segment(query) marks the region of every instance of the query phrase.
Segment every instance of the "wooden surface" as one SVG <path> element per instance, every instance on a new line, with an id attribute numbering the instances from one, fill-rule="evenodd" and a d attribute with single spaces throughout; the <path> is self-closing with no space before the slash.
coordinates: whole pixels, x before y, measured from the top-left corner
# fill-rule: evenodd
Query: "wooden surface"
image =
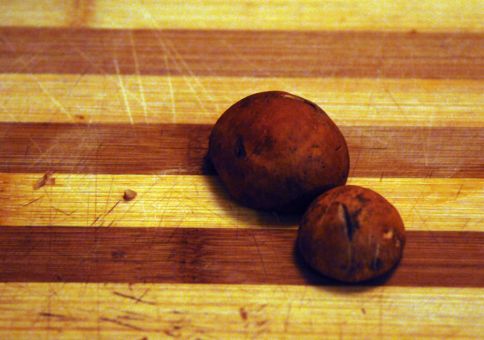
<path id="1" fill-rule="evenodd" d="M 46 1 L 13 1 L 0 1 L 0 339 L 114 338 L 144 339 L 311 338 L 480 338 L 484 332 L 484 26 L 482 1 L 249 1 L 110 1 L 106 0 Z M 230 200 L 204 159 L 210 127 L 228 106 L 250 93 L 272 89 L 287 90 L 320 104 L 341 127 L 351 152 L 351 182 L 382 192 L 400 211 L 409 233 L 403 262 L 393 274 L 361 286 L 347 286 L 322 278 L 306 267 L 293 248 L 299 216 L 284 216 L 247 209 Z M 126 202 L 121 199 L 126 188 L 138 192 L 136 199 Z M 55 179 L 42 186 L 38 185 L 46 173 Z"/>

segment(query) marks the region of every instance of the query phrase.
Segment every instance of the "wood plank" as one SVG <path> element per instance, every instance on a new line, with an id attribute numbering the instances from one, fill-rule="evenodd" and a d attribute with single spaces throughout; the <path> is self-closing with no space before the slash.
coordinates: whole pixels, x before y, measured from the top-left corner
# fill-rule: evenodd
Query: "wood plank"
<path id="1" fill-rule="evenodd" d="M 0 172 L 40 172 L 51 171 L 67 173 L 159 174 L 164 173 L 191 174 L 214 174 L 203 160 L 207 152 L 208 139 L 212 126 L 191 124 L 67 124 L 0 123 Z M 431 128 L 425 127 L 339 126 L 346 138 L 350 152 L 351 168 L 350 177 L 472 177 L 481 178 L 484 174 L 484 129 L 479 127 L 455 127 Z"/>
<path id="2" fill-rule="evenodd" d="M 75 0 L 53 0 L 45 1 L 26 0 L 22 1 L 0 1 L 0 22 L 2 26 L 40 26 L 64 26 L 69 25 L 69 17 L 71 14 L 71 3 L 75 2 Z"/>
<path id="3" fill-rule="evenodd" d="M 82 26 L 112 28 L 175 28 L 238 29 L 321 30 L 409 30 L 413 29 L 425 31 L 466 31 L 481 32 L 483 28 L 481 15 L 483 5 L 477 0 L 469 0 L 461 3 L 449 0 L 436 2 L 431 0 L 398 0 L 387 3 L 371 0 L 357 1 L 329 1 L 321 2 L 306 0 L 294 2 L 274 0 L 262 3 L 252 0 L 237 2 L 221 2 L 216 0 L 202 1 L 191 0 L 181 3 L 173 0 L 133 2 L 126 0 L 121 1 L 105 0 L 74 0 L 68 1 L 52 0 L 40 3 L 32 0 L 25 0 L 21 2 L 13 1 L 0 3 L 0 22 L 4 25 L 27 26 Z"/>
<path id="4" fill-rule="evenodd" d="M 447 33 L 351 32 L 329 31 L 306 32 L 194 30 L 125 30 L 22 28 L 7 28 L 0 28 L 0 73 L 19 73 L 124 74 L 201 76 L 271 77 L 431 78 L 436 79 L 482 79 L 484 66 L 483 50 L 484 34 L 478 34 L 451 32 Z"/>
<path id="5" fill-rule="evenodd" d="M 0 321 L 0 333 L 3 337 L 76 338 L 156 338 L 160 337 L 237 339 L 258 338 L 310 338 L 314 339 L 347 337 L 354 338 L 377 338 L 381 337 L 402 338 L 428 337 L 443 338 L 479 338 L 484 331 L 484 299 L 483 288 L 462 288 L 376 287 L 369 289 L 362 287 L 331 287 L 259 285 L 117 284 L 41 284 L 37 283 L 17 284 L 0 284 L 2 317 Z"/>
<path id="6" fill-rule="evenodd" d="M 174 140 L 179 132 L 124 127 L 115 137 L 131 136 L 120 144 L 109 130 L 93 126 L 99 144 L 80 148 L 72 142 L 74 156 L 55 144 L 70 139 L 58 129 L 43 141 L 37 134 L 23 152 L 38 154 L 31 164 L 18 158 L 3 163 L 4 150 L 12 157 L 9 141 L 0 127 L 0 164 L 16 164 L 25 174 L 0 174 L 0 226 L 19 215 L 19 225 L 28 225 L 38 217 L 46 226 L 78 225 L 82 228 L 46 227 L 34 224 L 26 229 L 5 224 L 0 231 L 9 234 L 0 245 L 0 273 L 20 269 L 26 282 L 0 284 L 0 338 L 150 338 L 169 337 L 194 338 L 383 338 L 477 338 L 484 334 L 482 203 L 484 199 L 482 118 L 483 40 L 482 3 L 476 0 L 466 2 L 421 0 L 381 2 L 371 0 L 315 2 L 311 0 L 227 3 L 211 0 L 179 3 L 171 0 L 134 2 L 106 0 L 34 1 L 0 2 L 0 26 L 59 26 L 64 33 L 56 42 L 45 42 L 54 36 L 27 29 L 33 37 L 19 42 L 0 29 L 0 122 L 77 123 L 86 127 L 72 131 L 81 143 L 92 143 L 79 134 L 92 123 L 171 123 L 212 124 L 224 105 L 255 83 L 262 87 L 299 77 L 301 84 L 314 80 L 317 85 L 313 92 L 322 98 L 324 81 L 357 82 L 361 97 L 355 97 L 357 108 L 348 107 L 350 93 L 339 87 L 337 122 L 354 128 L 356 171 L 374 178 L 354 178 L 386 192 L 406 211 L 405 221 L 410 224 L 411 255 L 384 287 L 341 287 L 304 276 L 305 282 L 268 285 L 266 264 L 260 256 L 268 257 L 277 277 L 294 279 L 295 261 L 287 272 L 274 253 L 290 237 L 259 236 L 269 233 L 294 236 L 295 219 L 250 212 L 231 203 L 212 177 L 172 176 L 160 178 L 162 174 L 202 174 L 201 155 L 207 137 L 189 132 L 178 151 Z M 105 152 L 123 152 L 114 162 L 131 164 L 123 155 L 132 155 L 134 173 L 155 175 L 132 176 L 107 169 L 116 165 L 95 165 L 97 157 Z M 68 160 L 60 174 L 55 172 L 56 183 L 33 191 L 32 185 L 53 165 L 63 167 L 60 156 Z M 162 270 L 171 271 L 181 281 L 151 280 L 157 284 L 130 284 L 151 269 L 152 276 Z M 30 90 L 13 98 L 2 77 L 27 77 Z M 88 30 L 73 34 L 65 27 L 120 28 L 97 41 Z M 148 146 L 147 153 L 159 152 L 165 160 L 154 159 L 154 167 L 141 163 L 149 157 L 135 156 L 139 146 Z M 211 284 L 203 278 L 222 274 L 232 279 L 240 268 L 245 277 L 225 284 Z M 226 102 L 220 101 L 220 90 L 210 93 L 212 78 L 220 78 L 222 91 L 233 89 Z M 118 202 L 123 191 L 134 184 L 140 195 L 132 202 Z M 455 88 L 433 88 L 435 79 L 462 84 L 458 95 Z M 45 269 L 57 273 L 39 284 L 27 281 Z M 225 245 L 245 255 L 245 265 L 221 251 Z M 96 86 L 79 96 L 84 79 Z M 90 223 L 96 226 L 120 225 L 133 228 L 89 228 Z M 406 132 L 391 134 L 393 127 L 408 126 Z M 147 132 L 153 143 L 131 132 Z M 415 139 L 410 131 L 412 126 L 422 126 Z M 143 83 L 149 80 L 153 86 L 144 95 Z M 146 219 L 149 226 L 166 228 L 139 229 Z M 63 273 L 73 283 L 57 282 Z M 224 40 L 204 36 L 211 30 Z M 197 36 L 182 36 L 188 27 Z M 376 170 L 385 168 L 381 183 Z M 126 29 L 150 28 L 149 33 Z M 194 40 L 207 41 L 212 45 L 202 46 Z M 365 81 L 377 84 L 365 90 Z M 17 195 L 29 199 L 21 205 Z M 429 176 L 474 178 L 423 178 Z M 165 248 L 167 238 L 176 242 Z M 85 276 L 72 272 L 77 266 Z M 165 28 L 183 31 L 157 32 Z M 391 174 L 410 178 L 386 178 Z M 228 33 L 217 29 L 241 30 Z M 235 229 L 218 229 L 226 224 Z M 81 237 L 95 231 L 101 234 Z M 224 81 L 231 78 L 236 86 Z"/>
<path id="7" fill-rule="evenodd" d="M 19 74 L 0 74 L 0 122 L 103 123 L 178 123 L 213 124 L 226 108 L 247 95 L 270 89 L 282 89 L 302 96 L 320 105 L 340 125 L 372 126 L 484 127 L 484 90 L 481 80 L 451 80 L 364 78 L 322 78 L 244 77 L 243 81 L 238 77 L 221 77 L 125 75 Z"/>
<path id="8" fill-rule="evenodd" d="M 316 274 L 305 265 L 294 248 L 297 232 L 293 229 L 252 229 L 162 228 L 123 228 L 1 227 L 0 232 L 0 251 L 2 258 L 0 265 L 0 282 L 93 282 L 170 283 L 251 284 L 332 285 L 339 284 Z M 484 232 L 417 232 L 409 231 L 404 257 L 399 268 L 390 276 L 367 284 L 373 285 L 382 283 L 399 286 L 417 286 L 484 287 Z"/>
<path id="9" fill-rule="evenodd" d="M 54 174 L 55 185 L 47 185 L 37 190 L 32 187 L 44 174 L 0 174 L 0 226 L 70 226 L 74 227 L 93 226 L 176 228 L 190 227 L 205 228 L 296 228 L 300 216 L 287 216 L 261 212 L 241 207 L 229 198 L 216 178 L 207 176 L 105 175 Z M 398 208 L 406 224 L 407 230 L 424 231 L 484 231 L 482 215 L 482 203 L 484 199 L 484 181 L 480 179 L 365 178 L 350 178 L 349 183 L 368 187 L 381 193 Z M 138 194 L 137 198 L 130 202 L 121 201 L 125 189 L 135 190 Z"/>

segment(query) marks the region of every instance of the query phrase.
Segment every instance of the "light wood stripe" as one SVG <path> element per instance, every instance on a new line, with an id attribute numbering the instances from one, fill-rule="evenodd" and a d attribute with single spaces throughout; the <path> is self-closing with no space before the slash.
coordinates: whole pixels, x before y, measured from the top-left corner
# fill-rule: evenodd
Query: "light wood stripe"
<path id="1" fill-rule="evenodd" d="M 55 26 L 59 27 L 68 25 L 69 21 L 68 16 L 72 13 L 70 9 L 75 0 L 54 0 L 44 1 L 27 0 L 23 1 L 0 1 L 0 22 L 2 26 L 36 26 L 40 27 L 45 26 Z"/>
<path id="2" fill-rule="evenodd" d="M 52 73 L 89 74 L 122 74 L 204 76 L 267 77 L 310 77 L 385 78 L 456 79 L 482 79 L 484 62 L 483 53 L 484 34 L 448 33 L 351 32 L 306 32 L 191 30 L 125 30 L 18 28 L 0 28 L 0 73 L 15 73 L 38 74 Z"/>
<path id="3" fill-rule="evenodd" d="M 285 78 L 225 77 L 205 77 L 114 75 L 94 75 L 48 74 L 29 75 L 21 74 L 0 74 L 0 122 L 110 123 L 180 123 L 213 124 L 230 105 L 252 93 L 274 89 L 285 90 L 302 96 L 320 105 L 338 124 L 366 126 L 430 126 L 435 127 L 454 126 L 484 127 L 484 88 L 481 81 L 469 80 L 380 79 L 350 78 Z"/>
<path id="4" fill-rule="evenodd" d="M 484 332 L 484 289 L 427 288 L 377 287 L 370 289 L 359 287 L 333 287 L 329 288 L 273 285 L 245 285 L 121 284 L 13 284 L 0 284 L 1 293 L 0 306 L 2 314 L 0 321 L 0 333 L 7 337 L 104 338 L 156 338 L 160 337 L 245 339 L 250 338 L 338 338 L 342 337 L 361 338 L 376 338 L 380 337 L 403 338 L 427 337 L 444 338 L 479 338 Z"/>
<path id="5" fill-rule="evenodd" d="M 241 207 L 229 198 L 215 177 L 205 176 L 121 175 L 98 175 L 54 174 L 56 184 L 35 190 L 32 187 L 43 174 L 0 174 L 0 226 L 81 226 L 155 227 L 240 228 L 281 227 L 297 227 L 298 216 L 281 216 L 264 213 Z M 454 179 L 388 178 L 350 178 L 349 183 L 369 187 L 379 192 L 393 203 L 399 209 L 408 230 L 425 231 L 484 231 L 482 215 L 482 205 L 484 201 L 484 181 L 480 179 Z M 138 192 L 137 198 L 130 202 L 122 201 L 123 191 L 129 188 Z"/>
<path id="6" fill-rule="evenodd" d="M 191 28 L 221 29 L 334 30 L 408 30 L 415 29 L 425 31 L 451 31 L 455 30 L 479 32 L 483 29 L 482 18 L 482 3 L 477 0 L 469 0 L 462 2 L 448 0 L 436 2 L 431 0 L 399 0 L 388 3 L 375 0 L 354 1 L 327 1 L 321 2 L 309 0 L 297 1 L 284 1 L 276 0 L 260 2 L 254 0 L 230 2 L 213 0 L 201 2 L 193 0 L 181 2 L 172 0 L 135 2 L 127 0 L 120 1 L 106 0 L 76 0 L 66 1 L 52 0 L 47 2 L 27 1 L 5 1 L 0 8 L 0 22 L 4 25 L 27 26 L 75 26 L 113 28 Z"/>

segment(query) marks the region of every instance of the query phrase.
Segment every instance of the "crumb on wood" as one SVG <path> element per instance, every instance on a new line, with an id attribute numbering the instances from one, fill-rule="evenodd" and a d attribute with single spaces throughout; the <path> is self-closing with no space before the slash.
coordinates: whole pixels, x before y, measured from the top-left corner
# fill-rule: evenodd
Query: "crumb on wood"
<path id="1" fill-rule="evenodd" d="M 126 201 L 130 201 L 136 198 L 137 194 L 138 193 L 130 189 L 126 189 L 124 192 L 123 199 Z"/>
<path id="2" fill-rule="evenodd" d="M 37 190 L 41 188 L 46 185 L 55 185 L 55 178 L 51 176 L 53 176 L 53 171 L 48 171 L 38 180 L 34 183 L 33 188 L 35 190 Z"/>

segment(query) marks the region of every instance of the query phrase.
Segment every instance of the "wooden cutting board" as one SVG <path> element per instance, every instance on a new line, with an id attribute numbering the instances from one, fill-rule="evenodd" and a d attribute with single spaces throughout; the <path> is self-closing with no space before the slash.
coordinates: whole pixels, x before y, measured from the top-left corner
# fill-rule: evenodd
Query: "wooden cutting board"
<path id="1" fill-rule="evenodd" d="M 114 338 L 143 339 L 162 338 L 219 339 L 246 338 L 480 338 L 484 333 L 484 34 L 482 1 L 324 1 L 269 1 L 265 2 L 179 1 L 37 1 L 0 2 L 0 339 Z M 245 209 L 230 199 L 204 160 L 211 126 L 228 106 L 250 93 L 275 89 L 292 92 L 318 103 L 342 129 L 351 150 L 350 183 L 370 187 L 387 197 L 400 211 L 409 233 L 403 262 L 391 277 L 366 285 L 344 286 L 314 274 L 293 251 L 299 216 L 284 216 Z M 125 202 L 122 195 L 127 188 L 137 192 L 137 198 Z"/>

